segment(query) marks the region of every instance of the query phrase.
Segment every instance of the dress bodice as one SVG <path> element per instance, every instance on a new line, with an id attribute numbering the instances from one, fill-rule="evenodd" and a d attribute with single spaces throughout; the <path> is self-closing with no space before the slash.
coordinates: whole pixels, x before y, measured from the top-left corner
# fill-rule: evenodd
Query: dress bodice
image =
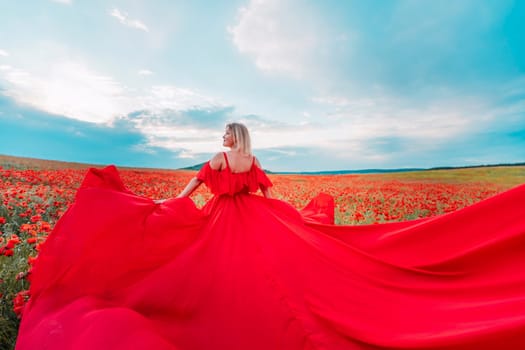
<path id="1" fill-rule="evenodd" d="M 208 160 L 198 173 L 196 177 L 205 183 L 212 193 L 216 195 L 228 194 L 232 196 L 239 193 L 243 193 L 256 192 L 260 187 L 267 188 L 272 186 L 272 183 L 263 170 L 258 167 L 255 163 L 255 156 L 253 159 L 250 169 L 244 172 L 232 172 L 226 154 L 223 153 L 226 163 L 226 167 L 221 170 L 212 169 Z"/>

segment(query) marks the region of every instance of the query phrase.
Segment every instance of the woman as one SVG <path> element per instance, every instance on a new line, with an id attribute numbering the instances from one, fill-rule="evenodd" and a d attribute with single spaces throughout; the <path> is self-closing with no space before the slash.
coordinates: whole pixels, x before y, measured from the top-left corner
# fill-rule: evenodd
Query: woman
<path id="1" fill-rule="evenodd" d="M 329 223 L 333 220 L 333 202 L 329 196 L 319 196 L 300 212 L 284 202 L 251 194 L 260 187 L 268 198 L 270 182 L 251 153 L 246 130 L 236 123 L 226 128 L 223 144 L 232 151 L 213 157 L 177 198 L 158 204 L 134 194 L 125 188 L 114 167 L 91 169 L 78 192 L 75 202 L 57 224 L 41 252 L 32 276 L 30 301 L 22 319 L 17 349 L 369 349 L 525 349 L 525 205 L 525 185 L 450 214 L 417 221 L 365 226 L 335 226 Z M 215 195 L 200 211 L 187 196 L 204 181 Z"/>
<path id="2" fill-rule="evenodd" d="M 262 171 L 259 161 L 252 155 L 250 135 L 246 126 L 240 123 L 231 123 L 226 125 L 223 137 L 223 146 L 231 149 L 228 153 L 222 152 L 217 154 L 207 163 L 204 166 L 197 176 L 191 180 L 181 193 L 176 198 L 188 197 L 206 180 L 210 181 L 213 176 L 213 171 L 228 171 L 229 175 L 235 177 L 235 174 L 241 174 L 241 177 L 245 177 L 244 174 L 255 175 L 259 181 L 259 186 L 263 195 L 267 198 L 271 198 L 270 190 L 271 182 Z M 215 188 L 211 188 L 214 194 L 220 194 L 221 190 Z M 227 192 L 235 192 L 237 189 L 231 188 Z M 248 190 L 255 190 L 255 185 L 250 188 L 245 188 Z M 166 200 L 156 200 L 155 203 L 161 203 Z M 208 186 L 213 186 L 210 182 Z"/>

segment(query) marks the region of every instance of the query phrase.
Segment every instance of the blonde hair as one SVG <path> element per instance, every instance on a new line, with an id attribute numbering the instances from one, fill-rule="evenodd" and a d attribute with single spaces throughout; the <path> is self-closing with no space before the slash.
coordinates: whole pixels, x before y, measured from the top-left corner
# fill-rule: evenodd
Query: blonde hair
<path id="1" fill-rule="evenodd" d="M 252 153 L 251 146 L 251 142 L 249 132 L 247 128 L 243 123 L 237 123 L 232 123 L 226 124 L 226 128 L 229 128 L 233 135 L 234 141 L 234 149 L 238 150 L 242 153 L 249 155 L 253 154 Z"/>

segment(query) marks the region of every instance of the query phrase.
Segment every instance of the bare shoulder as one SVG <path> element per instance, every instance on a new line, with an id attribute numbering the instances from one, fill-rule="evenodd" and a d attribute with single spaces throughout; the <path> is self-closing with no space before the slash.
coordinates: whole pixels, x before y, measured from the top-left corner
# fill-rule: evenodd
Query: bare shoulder
<path id="1" fill-rule="evenodd" d="M 222 152 L 217 152 L 210 160 L 210 167 L 215 170 L 220 170 L 224 168 L 224 156 Z"/>
<path id="2" fill-rule="evenodd" d="M 254 158 L 254 162 L 257 167 L 261 169 L 262 169 L 262 166 L 257 157 L 255 155 L 253 156 Z"/>

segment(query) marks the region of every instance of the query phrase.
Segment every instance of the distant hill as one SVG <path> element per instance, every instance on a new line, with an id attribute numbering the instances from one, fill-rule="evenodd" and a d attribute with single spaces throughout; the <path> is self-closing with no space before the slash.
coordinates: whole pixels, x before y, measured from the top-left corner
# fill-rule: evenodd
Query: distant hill
<path id="1" fill-rule="evenodd" d="M 436 167 L 430 168 L 427 170 L 441 170 L 460 169 L 475 168 L 492 167 L 496 167 L 517 166 L 525 166 L 525 162 L 520 162 L 518 163 L 502 163 L 498 164 L 478 165 L 466 166 L 446 167 Z"/>
<path id="2" fill-rule="evenodd" d="M 416 171 L 427 170 L 422 168 L 406 168 L 402 169 L 375 169 L 353 170 L 339 170 L 327 171 L 305 172 L 276 172 L 269 170 L 265 169 L 265 172 L 269 174 L 282 174 L 315 175 L 324 175 L 347 174 L 356 174 L 379 173 L 401 172 L 412 171 Z M 206 162 L 191 166 L 178 169 L 179 170 L 192 170 L 197 171 L 201 169 Z"/>
<path id="3" fill-rule="evenodd" d="M 202 162 L 204 163 L 201 163 L 191 166 L 178 169 L 179 170 L 193 170 L 197 171 L 201 169 L 204 164 L 206 164 L 206 162 Z"/>
<path id="4" fill-rule="evenodd" d="M 293 172 L 291 171 L 277 172 L 265 169 L 265 172 L 269 174 L 275 174 L 318 175 L 365 174 L 372 174 L 391 173 L 436 170 L 445 170 L 469 168 L 491 167 L 514 166 L 525 166 L 525 161 L 520 163 L 508 163 L 484 165 L 459 166 L 457 167 L 443 167 L 421 168 L 408 168 L 386 169 L 370 169 L 348 170 L 333 170 L 323 171 L 301 172 Z M 177 170 L 192 170 L 197 171 L 201 169 L 205 162 L 179 169 Z"/>
<path id="5" fill-rule="evenodd" d="M 326 175 L 349 174 L 372 174 L 391 173 L 408 172 L 419 171 L 442 170 L 465 169 L 472 168 L 495 167 L 518 166 L 525 166 L 525 162 L 521 162 L 519 163 L 504 163 L 498 164 L 478 165 L 447 167 L 417 168 L 409 168 L 387 169 L 371 169 L 349 170 L 318 171 L 316 172 L 275 172 L 267 171 L 268 173 L 281 174 L 291 174 L 314 175 Z"/>
<path id="6" fill-rule="evenodd" d="M 310 175 L 331 175 L 354 174 L 370 174 L 385 173 L 402 172 L 419 171 L 428 170 L 423 168 L 402 168 L 398 169 L 371 169 L 349 170 L 335 170 L 323 171 L 301 172 L 277 172 L 267 171 L 268 173 L 277 174 L 287 174 Z"/>

